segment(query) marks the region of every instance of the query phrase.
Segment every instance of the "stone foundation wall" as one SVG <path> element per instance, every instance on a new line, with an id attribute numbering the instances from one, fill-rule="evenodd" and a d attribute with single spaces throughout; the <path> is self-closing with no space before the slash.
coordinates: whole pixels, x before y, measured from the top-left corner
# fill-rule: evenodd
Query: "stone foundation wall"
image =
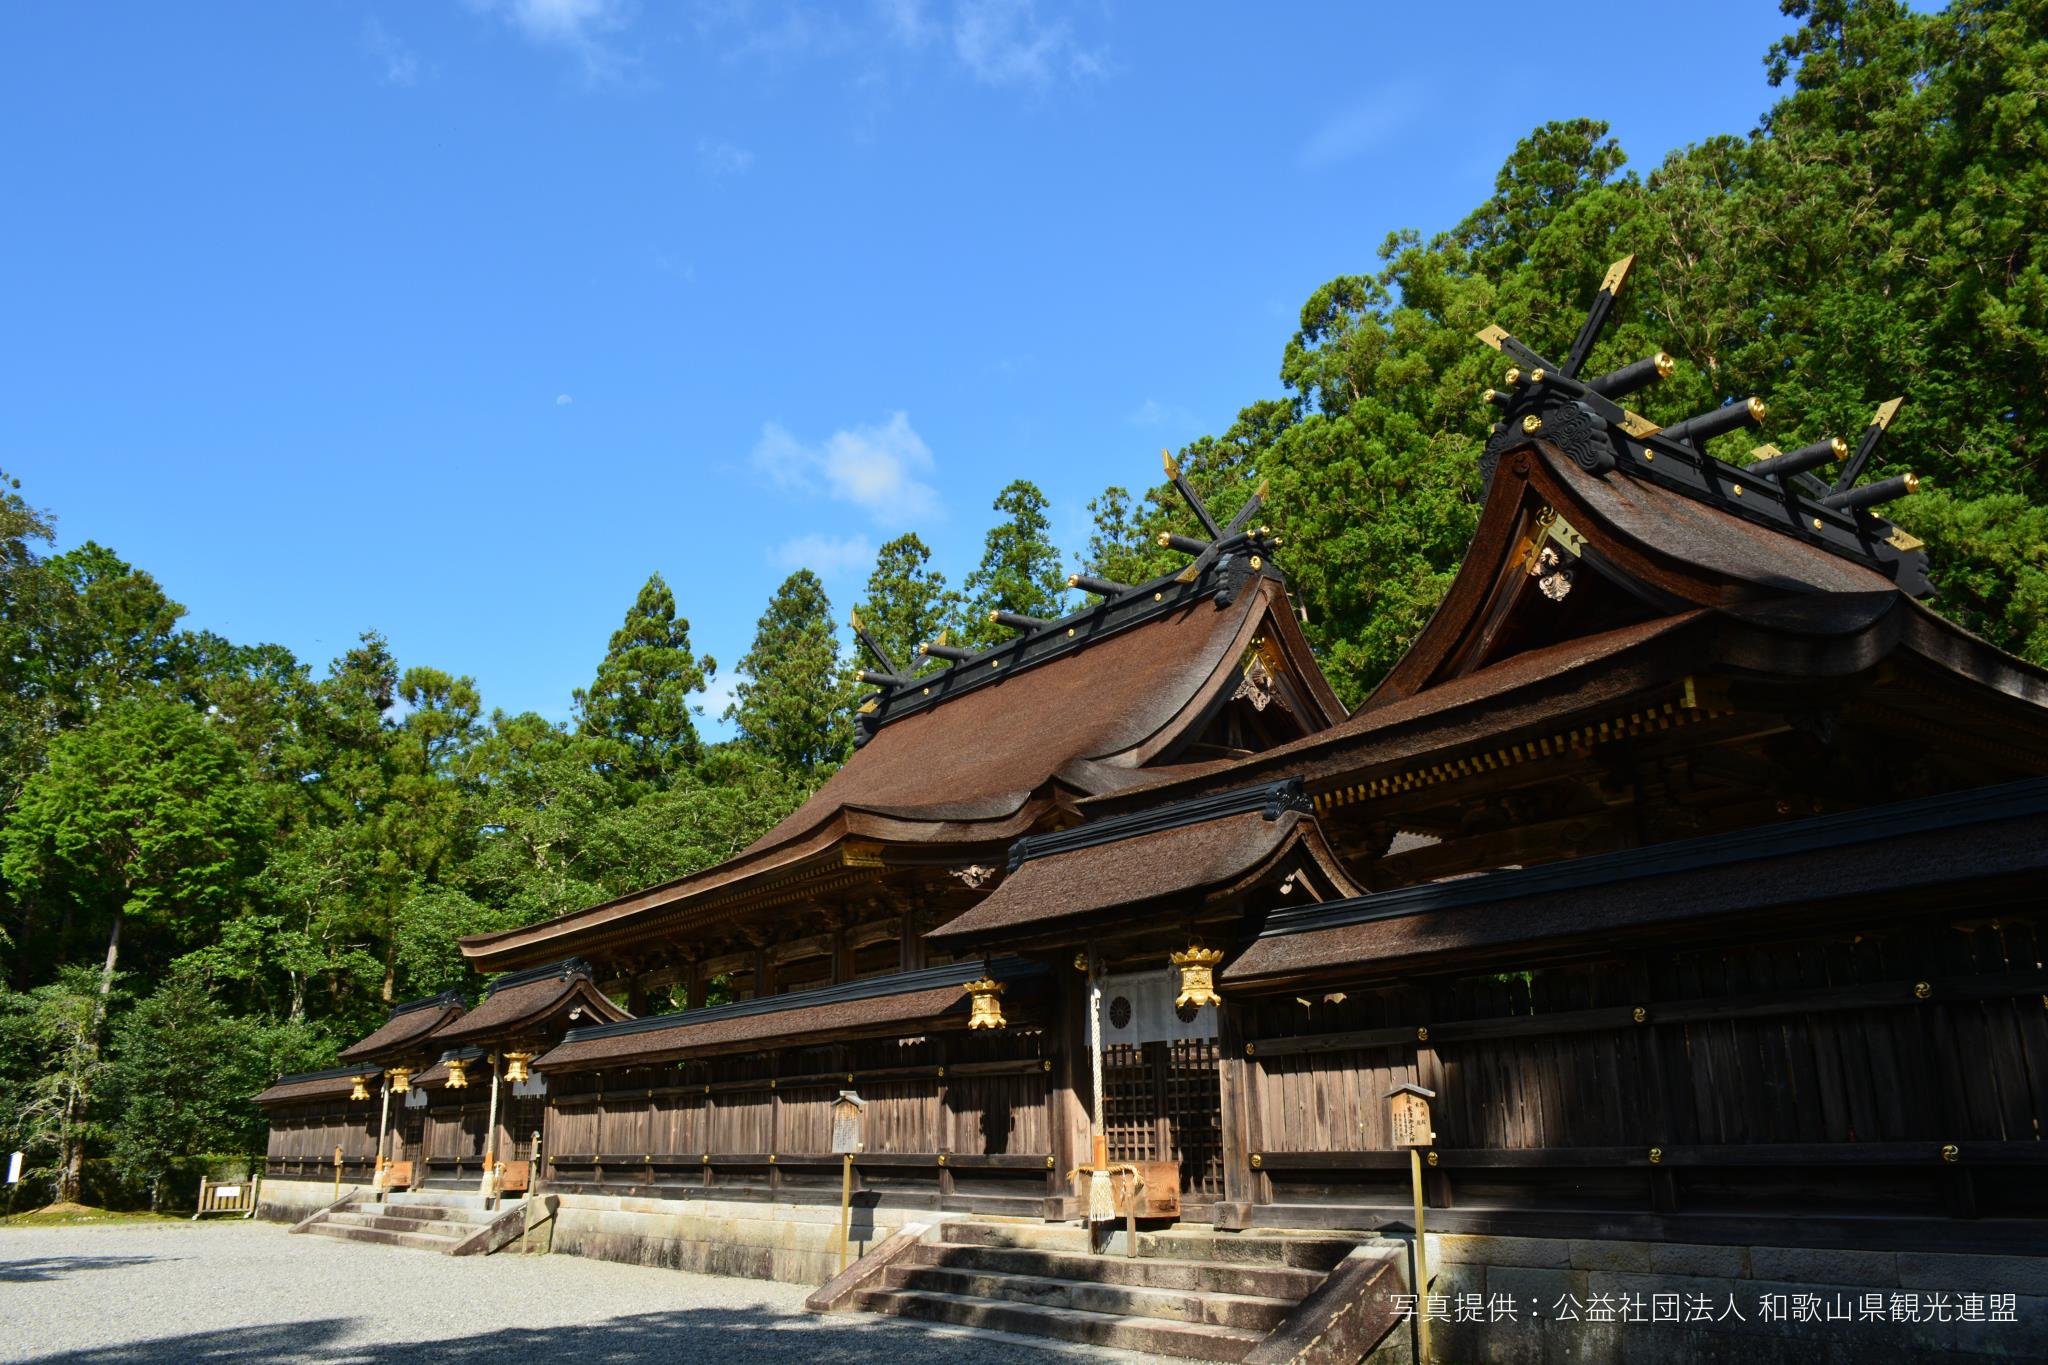
<path id="1" fill-rule="evenodd" d="M 563 1193 L 552 1236 L 553 1252 L 696 1272 L 817 1285 L 838 1273 L 838 1206 L 697 1199 L 673 1200 Z M 851 1212 L 849 1263 L 910 1222 L 933 1224 L 949 1216 L 924 1209 L 856 1208 Z"/>
<path id="2" fill-rule="evenodd" d="M 259 1190 L 257 1216 L 263 1220 L 293 1223 L 334 1202 L 336 1198 L 334 1182 L 330 1179 L 323 1181 L 295 1180 L 265 1177 Z M 344 1180 L 340 1187 L 343 1195 L 355 1190 L 362 1190 L 362 1198 L 373 1197 L 366 1182 Z"/>
<path id="3" fill-rule="evenodd" d="M 1505 1365 L 1577 1365 L 1589 1361 L 1654 1362 L 1658 1365 L 1826 1365 L 1930 1359 L 1986 1365 L 1991 1362 L 2048 1361 L 2048 1257 L 1794 1249 L 1773 1247 L 1430 1235 L 1432 1346 L 1438 1360 L 1501 1362 Z M 1399 1365 L 1412 1359 L 1410 1326 L 1398 1327 L 1369 1358 L 1373 1365 Z M 1496 1303 L 1512 1304 L 1514 1317 L 1496 1321 Z"/>

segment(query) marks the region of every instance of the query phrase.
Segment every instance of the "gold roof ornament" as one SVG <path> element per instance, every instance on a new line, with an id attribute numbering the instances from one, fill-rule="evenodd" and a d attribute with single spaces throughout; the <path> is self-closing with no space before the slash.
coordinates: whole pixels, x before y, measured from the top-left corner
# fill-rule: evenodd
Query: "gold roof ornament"
<path id="1" fill-rule="evenodd" d="M 1170 961 L 1180 974 L 1180 990 L 1175 1001 L 1175 1009 L 1221 1004 L 1221 998 L 1214 988 L 1214 970 L 1225 956 L 1222 950 L 1205 948 L 1196 943 L 1185 950 L 1170 954 Z"/>
<path id="2" fill-rule="evenodd" d="M 405 1094 L 411 1090 L 412 1067 L 391 1067 L 387 1072 L 392 1093 Z"/>
<path id="3" fill-rule="evenodd" d="M 525 1051 L 509 1051 L 504 1054 L 505 1060 L 504 1080 L 512 1084 L 526 1083 L 530 1078 L 530 1062 L 535 1054 Z"/>
<path id="4" fill-rule="evenodd" d="M 1006 986 L 987 974 L 963 985 L 962 989 L 970 995 L 971 1010 L 968 1028 L 972 1030 L 1007 1028 L 1007 1021 L 1002 1011 L 1000 998 Z"/>
<path id="5" fill-rule="evenodd" d="M 370 1097 L 367 1088 L 367 1076 L 363 1074 L 357 1074 L 351 1077 L 351 1083 L 350 1100 L 366 1100 Z"/>

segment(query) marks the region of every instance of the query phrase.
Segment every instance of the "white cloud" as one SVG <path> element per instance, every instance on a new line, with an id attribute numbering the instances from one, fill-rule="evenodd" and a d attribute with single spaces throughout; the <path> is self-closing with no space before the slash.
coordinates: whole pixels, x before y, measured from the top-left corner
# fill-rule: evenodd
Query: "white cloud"
<path id="1" fill-rule="evenodd" d="M 955 56 L 978 81 L 995 86 L 1021 84 L 1043 86 L 1062 75 L 1084 78 L 1104 75 L 1107 60 L 1101 53 L 1080 48 L 1065 20 L 1049 21 L 1040 18 L 1035 0 L 959 0 L 954 9 L 948 37 Z"/>
<path id="2" fill-rule="evenodd" d="M 750 461 L 779 487 L 823 494 L 865 508 L 879 523 L 898 524 L 939 514 L 937 490 L 918 476 L 931 472 L 935 464 L 929 448 L 911 426 L 906 413 L 898 411 L 881 425 L 838 430 L 817 446 L 806 445 L 778 423 L 766 422 Z"/>
<path id="3" fill-rule="evenodd" d="M 416 85 L 420 72 L 420 62 L 415 52 L 376 18 L 366 19 L 363 29 L 363 46 L 382 67 L 382 78 L 386 83 L 403 86 Z"/>
<path id="4" fill-rule="evenodd" d="M 699 138 L 696 147 L 699 163 L 705 171 L 715 177 L 740 173 L 749 169 L 755 160 L 755 154 L 749 150 L 723 140 L 708 138 Z"/>
<path id="5" fill-rule="evenodd" d="M 719 677 L 715 676 L 707 680 L 706 687 L 695 703 L 703 715 L 714 720 L 720 718 L 735 699 L 736 676 Z"/>
<path id="6" fill-rule="evenodd" d="M 840 537 L 811 533 L 784 541 L 773 552 L 773 560 L 784 569 L 809 568 L 825 579 L 867 570 L 874 562 L 876 550 L 867 537 L 857 534 Z"/>
<path id="7" fill-rule="evenodd" d="M 1412 84 L 1404 83 L 1382 91 L 1370 99 L 1354 105 L 1328 119 L 1309 137 L 1297 154 L 1297 164 L 1306 169 L 1316 169 L 1356 157 L 1383 143 L 1406 123 L 1417 102 L 1417 92 Z"/>
<path id="8" fill-rule="evenodd" d="M 556 406 L 567 406 L 573 403 L 573 396 L 567 393 L 561 393 L 556 396 L 554 401 Z"/>
<path id="9" fill-rule="evenodd" d="M 472 12 L 497 16 L 533 45 L 565 51 L 576 58 L 585 76 L 595 82 L 622 78 L 632 63 L 611 45 L 607 37 L 624 28 L 633 14 L 629 0 L 464 0 Z"/>
<path id="10" fill-rule="evenodd" d="M 736 29 L 738 35 L 726 53 L 728 59 L 758 58 L 778 62 L 804 58 L 847 57 L 864 65 L 854 84 L 861 89 L 877 89 L 890 82 L 882 67 L 888 57 L 932 49 L 985 85 L 1043 87 L 1063 79 L 1096 80 L 1112 73 L 1106 50 L 1081 43 L 1067 19 L 1045 17 L 1036 0 L 873 0 L 866 20 L 847 18 L 848 11 L 794 5 L 777 10 L 772 20 L 763 21 L 749 4 L 728 4 L 700 8 L 699 30 Z"/>

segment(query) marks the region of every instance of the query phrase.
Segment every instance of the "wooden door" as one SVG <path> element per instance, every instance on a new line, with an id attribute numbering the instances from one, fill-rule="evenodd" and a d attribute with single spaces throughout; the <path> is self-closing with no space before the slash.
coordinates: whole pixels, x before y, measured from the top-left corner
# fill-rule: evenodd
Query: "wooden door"
<path id="1" fill-rule="evenodd" d="M 1183 1039 L 1109 1046 L 1104 1049 L 1104 1127 L 1111 1161 L 1178 1160 L 1181 1165 L 1183 1196 L 1188 1203 L 1209 1203 L 1222 1194 L 1221 1105 L 1218 1046 L 1213 1039 Z"/>

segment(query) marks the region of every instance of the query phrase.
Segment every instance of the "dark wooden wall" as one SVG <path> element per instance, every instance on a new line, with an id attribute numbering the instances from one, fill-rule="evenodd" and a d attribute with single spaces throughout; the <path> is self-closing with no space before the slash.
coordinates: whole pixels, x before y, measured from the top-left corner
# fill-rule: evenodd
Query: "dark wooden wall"
<path id="1" fill-rule="evenodd" d="M 1751 1239 L 1750 1219 L 1774 1219 L 1838 1241 L 1859 1223 L 1916 1217 L 1970 1226 L 1963 1239 L 1990 1244 L 2048 1236 L 2048 1204 L 2048 986 L 2041 923 L 2029 906 L 1956 922 L 1932 916 L 1812 934 L 1627 952 L 1523 971 L 1435 971 L 1390 984 L 1329 983 L 1232 1005 L 1225 1040 L 1231 1187 L 1244 1221 L 1321 1226 L 1385 1222 L 1409 1201 L 1406 1154 L 1389 1148 L 1387 1088 L 1411 1080 L 1437 1091 L 1428 1202 L 1447 1211 L 1444 1229 Z"/>
<path id="2" fill-rule="evenodd" d="M 265 1170 L 271 1176 L 330 1180 L 334 1173 L 334 1150 L 339 1145 L 343 1151 L 343 1176 L 349 1180 L 365 1179 L 374 1168 L 378 1106 L 375 1099 L 366 1102 L 337 1099 L 276 1106 L 269 1111 L 270 1123 Z"/>
<path id="3" fill-rule="evenodd" d="M 950 1033 L 770 1051 L 660 1066 L 629 1067 L 550 1078 L 544 1144 L 550 1188 L 676 1197 L 838 1199 L 842 1163 L 831 1152 L 831 1105 L 842 1089 L 854 1089 L 864 1100 L 864 1151 L 856 1161 L 856 1188 L 949 1208 L 1038 1215 L 1057 1185 L 1051 1111 L 1055 1072 L 1041 1033 L 1013 1027 L 995 1033 Z"/>

